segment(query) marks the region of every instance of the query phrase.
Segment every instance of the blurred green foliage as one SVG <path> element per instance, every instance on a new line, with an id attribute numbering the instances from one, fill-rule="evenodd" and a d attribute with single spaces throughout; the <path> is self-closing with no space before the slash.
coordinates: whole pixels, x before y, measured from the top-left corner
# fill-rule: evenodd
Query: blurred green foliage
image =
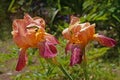
<path id="1" fill-rule="evenodd" d="M 39 16 L 45 19 L 47 25 L 46 28 L 48 32 L 53 34 L 58 38 L 61 43 L 57 46 L 58 52 L 59 53 L 57 57 L 59 62 L 63 64 L 70 74 L 74 79 L 75 80 L 84 80 L 83 73 L 83 71 L 80 65 L 72 67 L 69 67 L 69 63 L 70 55 L 69 53 L 68 56 L 65 56 L 64 51 L 66 41 L 61 37 L 61 34 L 62 30 L 69 26 L 70 18 L 71 15 L 74 15 L 80 17 L 81 23 L 84 22 L 96 23 L 96 30 L 101 34 L 103 34 L 113 38 L 117 41 L 117 46 L 114 48 L 104 48 L 106 47 L 100 48 L 102 47 L 97 45 L 93 46 L 91 42 L 87 47 L 89 51 L 87 51 L 88 61 L 88 71 L 89 79 L 92 80 L 120 80 L 119 74 L 120 72 L 120 28 L 120 0 L 0 0 L 0 39 L 3 40 L 11 39 L 12 23 L 13 20 L 17 18 L 23 18 L 24 13 L 29 13 L 32 17 L 37 16 Z M 10 76 L 10 79 L 19 80 L 42 80 L 67 80 L 67 76 L 66 78 L 63 73 L 56 67 L 53 66 L 55 65 L 49 65 L 47 61 L 41 58 L 37 58 L 39 53 L 35 50 L 30 49 L 28 50 L 29 54 L 29 59 L 27 67 L 22 71 L 24 72 L 16 73 L 12 72 L 14 73 Z M 5 74 L 5 76 L 8 71 L 14 71 L 15 69 L 16 62 L 18 57 L 17 52 L 18 54 L 18 48 L 10 42 L 5 43 L 7 42 L 0 41 L 0 74 Z M 6 53 L 12 53 L 10 54 L 4 54 Z M 5 66 L 10 66 L 9 68 Z"/>
<path id="2" fill-rule="evenodd" d="M 120 0 L 96 0 L 98 1 L 94 0 L 18 0 L 11 0 L 11 2 L 6 0 L 1 0 L 0 11 L 0 27 L 1 25 L 0 31 L 4 34 L 0 34 L 1 38 L 1 39 L 6 37 L 3 36 L 9 37 L 8 36 L 7 34 L 10 32 L 11 28 L 11 24 L 10 24 L 12 20 L 18 18 L 22 18 L 24 14 L 24 13 L 28 13 L 32 16 L 39 16 L 45 19 L 47 26 L 46 28 L 48 32 L 49 32 L 57 36 L 57 37 L 61 36 L 61 33 L 64 28 L 67 27 L 70 20 L 70 16 L 73 15 L 80 17 L 81 22 L 85 22 L 88 21 L 92 23 L 96 23 L 96 28 L 98 32 L 109 36 L 116 39 L 118 43 L 119 46 L 120 44 L 120 40 L 119 42 L 120 37 L 119 32 L 120 34 L 120 14 Z M 104 32 L 101 32 L 102 31 Z"/>
<path id="3" fill-rule="evenodd" d="M 81 23 L 83 22 L 87 22 L 89 21 L 92 25 L 92 23 L 96 23 L 96 30 L 98 33 L 106 35 L 113 38 L 117 41 L 117 43 L 116 47 L 108 51 L 107 57 L 108 59 L 110 56 L 110 55 L 114 54 L 115 57 L 119 57 L 117 56 L 118 54 L 116 53 L 119 53 L 118 49 L 120 46 L 120 34 L 119 36 L 120 30 L 120 14 L 120 0 L 96 0 L 98 1 L 94 0 L 13 0 L 9 1 L 5 0 L 1 0 L 0 3 L 0 37 L 1 37 L 0 39 L 4 40 L 12 37 L 11 36 L 10 34 L 12 26 L 12 21 L 17 18 L 23 18 L 24 13 L 29 13 L 32 17 L 37 16 L 39 16 L 45 19 L 47 26 L 46 25 L 46 30 L 50 33 L 54 35 L 58 38 L 62 36 L 61 32 L 64 31 L 62 30 L 69 26 L 70 18 L 71 15 L 74 15 L 80 17 Z M 99 47 L 98 45 L 95 47 Z"/>
<path id="4" fill-rule="evenodd" d="M 0 45 L 0 47 L 5 47 L 8 46 L 9 49 L 5 50 L 10 52 L 8 53 L 4 53 L 6 52 L 0 53 L 0 79 L 3 80 L 68 80 L 68 79 L 58 67 L 53 64 L 51 64 L 46 60 L 40 57 L 37 49 L 34 53 L 34 55 L 32 49 L 28 49 L 28 63 L 24 69 L 22 71 L 18 72 L 15 71 L 15 67 L 17 63 L 18 58 L 18 54 L 17 54 L 19 50 L 12 42 L 10 46 L 10 42 L 8 41 L 9 42 L 0 42 L 0 44 L 2 44 L 4 43 L 4 46 L 2 45 Z M 87 71 L 89 78 L 89 80 L 120 80 L 120 75 L 119 77 L 120 69 L 120 55 L 119 58 L 115 58 L 116 59 L 110 58 L 103 58 L 103 57 L 106 53 L 106 52 L 110 50 L 110 48 L 103 47 L 101 48 L 95 48 L 95 46 L 91 43 L 87 46 L 86 50 L 90 50 L 86 52 L 87 58 Z M 83 77 L 84 73 L 82 66 L 81 65 L 83 64 L 77 65 L 76 65 L 72 67 L 69 66 L 70 60 L 70 55 L 72 54 L 68 53 L 67 56 L 64 51 L 65 43 L 66 45 L 66 40 L 64 40 L 61 38 L 59 38 L 59 41 L 62 43 L 58 45 L 57 44 L 58 54 L 56 57 L 59 62 L 64 66 L 68 73 L 72 76 L 74 80 L 85 80 L 84 75 Z M 119 62 L 115 60 L 119 59 Z M 120 47 L 119 50 L 120 52 Z"/>
<path id="5" fill-rule="evenodd" d="M 0 0 L 0 40 L 4 40 L 10 38 L 11 36 L 10 37 L 11 27 L 11 21 L 9 17 L 10 17 L 10 15 L 7 10 L 10 3 L 10 1 L 4 0 Z"/>
<path id="6" fill-rule="evenodd" d="M 46 25 L 46 30 L 50 33 L 56 36 L 57 38 L 61 36 L 61 32 L 64 31 L 62 30 L 69 26 L 70 18 L 71 15 L 74 15 L 80 17 L 81 23 L 86 22 L 95 23 L 96 25 L 96 32 L 101 34 L 106 35 L 109 37 L 114 38 L 117 42 L 117 44 L 115 48 L 111 49 L 105 53 L 108 53 L 105 55 L 107 59 L 108 58 L 119 58 L 119 56 L 117 56 L 119 52 L 118 49 L 120 46 L 120 34 L 119 36 L 120 30 L 120 14 L 120 0 L 96 0 L 98 1 L 94 0 L 22 0 L 16 1 L 18 0 L 12 0 L 11 5 L 10 3 L 8 10 L 11 15 L 15 14 L 14 15 L 13 18 L 21 17 L 26 12 L 33 16 L 39 16 L 45 19 L 47 26 Z M 96 47 L 102 47 L 97 45 Z M 114 56 L 111 56 L 112 55 Z"/>

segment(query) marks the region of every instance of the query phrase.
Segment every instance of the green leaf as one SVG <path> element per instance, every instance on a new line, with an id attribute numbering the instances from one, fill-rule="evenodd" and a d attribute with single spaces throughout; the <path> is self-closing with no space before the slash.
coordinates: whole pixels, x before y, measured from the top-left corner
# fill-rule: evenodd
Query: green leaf
<path id="1" fill-rule="evenodd" d="M 15 0 L 12 0 L 8 8 L 8 11 L 11 11 L 11 9 L 13 6 L 15 2 Z"/>
<path id="2" fill-rule="evenodd" d="M 114 14 L 111 16 L 115 19 L 120 23 L 120 19 L 115 15 Z"/>

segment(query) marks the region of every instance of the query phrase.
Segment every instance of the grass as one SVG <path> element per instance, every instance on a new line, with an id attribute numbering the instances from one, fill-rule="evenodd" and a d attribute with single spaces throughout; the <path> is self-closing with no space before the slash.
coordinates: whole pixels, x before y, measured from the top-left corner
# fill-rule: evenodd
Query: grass
<path id="1" fill-rule="evenodd" d="M 0 42 L 1 46 L 0 44 L 0 80 L 68 80 L 68 79 L 57 66 L 54 65 L 49 63 L 48 61 L 40 57 L 37 50 L 36 50 L 34 54 L 33 53 L 33 49 L 29 49 L 28 51 L 29 55 L 28 57 L 29 57 L 28 65 L 21 71 L 19 72 L 15 71 L 15 67 L 17 62 L 18 54 L 18 49 L 15 45 L 11 40 L 2 42 Z M 87 73 L 89 77 L 89 80 L 120 80 L 120 75 L 119 77 L 120 71 L 120 57 L 112 58 L 115 57 L 111 55 L 111 58 L 107 58 L 106 59 L 108 52 L 111 48 L 102 47 L 96 48 L 91 44 L 89 44 L 86 49 L 87 49 Z M 71 67 L 69 66 L 70 54 L 69 52 L 67 56 L 66 54 L 65 56 L 64 51 L 66 41 L 61 38 L 59 39 L 60 43 L 61 44 L 57 45 L 58 52 L 57 59 L 64 67 L 73 78 L 75 80 L 84 80 L 84 74 L 83 70 L 81 66 L 82 64 Z M 118 57 L 120 54 L 118 51 Z M 114 59 L 112 61 L 112 63 L 110 59 Z M 119 50 L 120 52 L 120 50 L 118 47 Z"/>

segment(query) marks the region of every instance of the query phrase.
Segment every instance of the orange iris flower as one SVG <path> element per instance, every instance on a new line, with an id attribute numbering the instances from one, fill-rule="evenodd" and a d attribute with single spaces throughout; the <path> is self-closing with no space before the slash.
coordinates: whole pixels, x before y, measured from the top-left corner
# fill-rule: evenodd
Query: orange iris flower
<path id="1" fill-rule="evenodd" d="M 82 59 L 83 54 L 84 56 L 84 51 L 85 47 L 88 43 L 89 41 L 93 40 L 97 40 L 101 45 L 109 47 L 114 47 L 116 43 L 116 41 L 110 38 L 103 36 L 104 35 L 95 34 L 95 24 L 90 25 L 90 23 L 88 22 L 80 24 L 80 22 L 79 18 L 72 16 L 71 17 L 71 21 L 69 27 L 64 30 L 63 29 L 62 35 L 63 33 L 64 38 L 68 40 L 68 42 L 65 49 L 66 54 L 68 50 L 71 50 L 72 53 L 70 61 L 70 66 L 74 66 L 73 65 L 81 63 Z"/>
<path id="2" fill-rule="evenodd" d="M 15 42 L 20 49 L 19 54 L 19 58 L 16 68 L 17 71 L 19 71 L 23 69 L 27 63 L 27 55 L 26 50 L 31 47 L 34 48 L 38 48 L 40 52 L 41 57 L 46 58 L 50 58 L 55 57 L 57 53 L 57 49 L 56 49 L 55 45 L 59 43 L 58 42 L 52 35 L 45 32 L 45 22 L 42 18 L 38 17 L 31 18 L 28 14 L 25 14 L 24 19 L 15 19 L 13 22 L 13 26 L 12 24 L 13 29 L 12 33 L 14 42 Z"/>

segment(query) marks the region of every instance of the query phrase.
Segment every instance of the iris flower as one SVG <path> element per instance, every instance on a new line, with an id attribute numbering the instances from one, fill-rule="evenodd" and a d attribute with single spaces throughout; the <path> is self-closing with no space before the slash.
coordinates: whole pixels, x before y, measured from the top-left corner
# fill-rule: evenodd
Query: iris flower
<path id="1" fill-rule="evenodd" d="M 34 18 L 31 17 L 27 14 L 25 14 L 24 19 L 15 19 L 13 22 L 13 26 L 12 24 L 13 29 L 12 33 L 14 42 L 15 42 L 20 49 L 19 53 L 19 57 L 18 62 L 16 67 L 16 71 L 19 71 L 23 69 L 27 63 L 28 58 L 27 57 L 27 52 L 26 52 L 28 48 L 37 48 L 39 49 L 39 53 L 41 57 L 46 58 L 51 58 L 55 57 L 57 53 L 57 49 L 56 49 L 55 45 L 59 43 L 58 42 L 52 35 L 45 32 L 45 22 L 42 18 L 38 17 L 34 17 Z"/>
<path id="2" fill-rule="evenodd" d="M 95 24 L 92 24 L 92 25 L 88 22 L 80 24 L 80 22 L 79 18 L 72 16 L 71 19 L 69 27 L 64 30 L 63 31 L 62 33 L 64 38 L 68 40 L 65 50 L 65 53 L 67 53 L 67 51 L 71 51 L 72 55 L 71 53 L 70 66 L 76 65 L 74 64 L 79 64 L 81 63 L 85 56 L 85 48 L 88 43 L 92 40 L 94 40 L 98 41 L 101 45 L 109 47 L 114 47 L 116 43 L 116 41 L 114 39 L 106 37 L 106 36 L 98 34 L 95 34 Z M 84 57 L 83 56 L 84 54 Z"/>

